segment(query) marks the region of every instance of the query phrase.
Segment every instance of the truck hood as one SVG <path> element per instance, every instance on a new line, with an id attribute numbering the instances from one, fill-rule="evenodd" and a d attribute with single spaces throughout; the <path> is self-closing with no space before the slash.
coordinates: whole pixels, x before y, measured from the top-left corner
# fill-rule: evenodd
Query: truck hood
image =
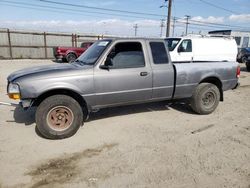
<path id="1" fill-rule="evenodd" d="M 51 73 L 55 72 L 56 73 L 64 71 L 76 70 L 80 68 L 72 64 L 55 64 L 57 65 L 52 65 L 40 66 L 28 68 L 24 69 L 14 72 L 8 76 L 7 80 L 10 82 L 11 82 L 21 77 L 35 74 L 44 73 Z"/>

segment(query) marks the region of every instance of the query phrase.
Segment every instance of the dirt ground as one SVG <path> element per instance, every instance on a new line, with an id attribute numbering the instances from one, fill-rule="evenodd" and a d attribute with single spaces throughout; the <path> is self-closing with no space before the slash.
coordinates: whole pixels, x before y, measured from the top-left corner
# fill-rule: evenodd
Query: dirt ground
<path id="1" fill-rule="evenodd" d="M 50 140 L 42 138 L 37 134 L 34 121 L 35 108 L 28 111 L 17 108 L 0 104 L 0 187 L 18 188 L 23 187 L 90 187 L 116 188 L 121 187 L 169 187 L 174 188 L 185 187 L 212 187 L 233 187 L 250 188 L 250 73 L 246 71 L 243 65 L 240 79 L 241 88 L 225 92 L 225 101 L 220 103 L 215 112 L 209 115 L 195 115 L 188 106 L 182 103 L 170 104 L 163 102 L 107 109 L 91 114 L 90 118 L 73 137 L 61 140 Z M 24 67 L 55 63 L 48 60 L 0 60 L 0 102 L 18 103 L 6 97 L 6 78 L 9 73 Z"/>

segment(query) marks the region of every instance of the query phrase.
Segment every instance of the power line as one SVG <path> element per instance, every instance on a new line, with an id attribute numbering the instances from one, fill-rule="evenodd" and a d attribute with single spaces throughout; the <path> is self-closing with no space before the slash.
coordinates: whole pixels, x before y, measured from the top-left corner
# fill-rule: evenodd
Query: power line
<path id="1" fill-rule="evenodd" d="M 12 7 L 22 8 L 31 10 L 31 7 L 24 6 L 20 5 L 15 5 L 3 3 L 0 2 L 2 5 Z M 53 12 L 61 13 L 65 14 L 66 13 L 77 14 L 77 15 L 81 14 L 80 15 L 90 16 L 92 15 L 88 15 L 72 12 L 68 12 L 57 10 L 53 10 Z M 36 10 L 46 12 L 51 12 L 51 10 L 42 8 L 38 8 L 32 7 L 32 10 Z"/>
<path id="2" fill-rule="evenodd" d="M 90 15 L 85 15 L 88 14 L 100 14 L 106 16 L 110 15 L 113 16 L 125 17 L 128 18 L 128 17 L 135 18 L 141 18 L 146 19 L 146 17 L 139 16 L 133 15 L 127 15 L 130 14 L 135 13 L 137 12 L 126 11 L 121 11 L 124 12 L 130 12 L 126 14 L 125 13 L 121 14 L 111 13 L 106 12 L 88 11 L 84 10 L 84 14 L 82 13 L 83 11 L 78 9 L 70 8 L 66 8 L 55 6 L 51 6 L 36 4 L 28 3 L 13 1 L 4 0 L 0 0 L 0 4 L 2 2 L 13 4 L 11 5 L 6 5 L 9 6 L 17 7 L 22 8 L 31 9 L 32 6 L 32 9 L 43 11 L 49 11 L 48 9 L 53 9 L 53 12 L 66 13 L 65 11 L 71 11 L 70 13 L 73 14 L 77 14 L 87 16 L 92 16 Z M 208 22 L 204 21 L 194 20 L 190 19 L 188 24 L 196 25 L 200 26 L 204 26 L 216 28 L 216 27 L 225 28 L 244 29 L 249 29 L 249 27 L 244 27 L 240 26 L 223 24 Z M 183 20 L 185 18 L 172 17 L 173 21 L 175 18 L 179 20 Z M 121 10 L 110 9 L 110 10 L 119 11 Z M 143 13 L 142 14 L 150 15 L 152 14 Z M 161 15 L 156 14 L 154 15 L 162 16 L 164 15 Z M 47 3 L 47 0 L 39 0 L 42 1 L 46 1 Z M 75 7 L 79 6 L 77 5 L 73 6 Z M 60 2 L 56 2 L 54 3 L 58 3 Z M 42 9 L 42 8 L 46 8 L 46 9 Z M 60 11 L 60 10 L 64 10 L 64 11 Z M 81 8 L 85 8 L 85 5 L 84 7 Z M 138 12 L 140 15 L 141 13 Z M 20 5 L 22 6 L 17 6 Z M 26 7 L 29 6 L 31 7 Z M 102 8 L 97 8 L 100 9 Z"/>
<path id="3" fill-rule="evenodd" d="M 208 31 L 212 30 L 207 28 L 197 27 L 189 26 L 190 29 L 195 29 L 202 30 L 200 29 Z M 177 23 L 175 27 L 184 28 L 184 29 L 187 28 L 183 25 L 177 25 Z"/>
<path id="4" fill-rule="evenodd" d="M 50 8 L 58 10 L 58 9 L 63 10 L 70 11 L 74 11 L 75 13 L 75 11 L 83 13 L 81 12 L 83 11 L 76 9 L 64 8 L 51 6 L 41 5 L 29 3 L 20 2 L 4 0 L 0 0 L 0 2 L 3 2 L 13 4 L 16 6 L 16 4 L 21 5 L 25 5 L 33 7 L 37 7 Z M 129 15 L 123 14 L 108 13 L 98 12 L 88 11 L 84 11 L 84 13 L 96 14 L 107 15 L 123 17 L 140 18 L 145 19 L 147 18 L 140 16 Z M 83 15 L 85 14 L 80 14 Z"/>
<path id="5" fill-rule="evenodd" d="M 62 10 L 71 11 L 83 12 L 81 10 L 77 9 L 64 8 L 60 7 L 49 6 L 37 4 L 28 3 L 13 1 L 4 0 L 0 0 L 0 2 L 5 2 L 13 4 L 25 5 L 29 6 L 36 7 L 51 8 L 56 9 L 55 13 L 58 9 Z M 146 19 L 146 17 L 135 16 L 131 15 L 120 14 L 110 13 L 99 12 L 87 11 L 85 9 L 84 13 L 93 14 L 109 15 L 123 17 L 139 18 Z M 196 22 L 205 24 L 221 26 L 232 27 L 236 28 L 249 29 L 249 27 L 245 27 L 233 25 L 222 24 L 209 22 L 196 20 L 189 20 L 192 22 Z M 45 0 L 36 0 L 39 1 L 47 1 Z M 165 16 L 163 15 L 162 15 L 154 14 L 160 16 Z M 182 19 L 184 18 L 180 18 L 176 17 L 178 19 Z M 79 6 L 77 5 L 73 6 L 75 7 Z M 83 15 L 87 15 L 85 14 L 80 14 Z M 142 14 L 146 14 L 148 13 L 144 13 Z M 57 3 L 59 2 L 54 2 Z M 129 12 L 131 11 L 126 11 Z M 64 2 L 63 4 L 65 4 Z M 67 2 L 66 4 L 68 4 Z M 24 8 L 23 6 L 22 8 Z M 172 18 L 173 20 L 173 17 Z"/>
<path id="6" fill-rule="evenodd" d="M 215 28 L 219 29 L 217 28 L 226 29 L 232 29 L 227 27 L 229 26 L 222 26 L 224 25 L 220 26 L 217 26 L 213 25 L 203 24 L 199 22 L 200 23 L 193 23 L 192 20 L 189 20 L 189 25 L 206 26 L 205 27 Z M 177 22 L 182 24 L 186 24 L 186 22 L 177 20 Z"/>
<path id="7" fill-rule="evenodd" d="M 37 0 L 37 1 L 53 4 L 69 6 L 75 7 L 79 7 L 91 9 L 101 10 L 115 12 L 119 12 L 131 14 L 144 15 L 151 16 L 164 17 L 164 15 L 155 14 L 151 13 L 140 12 L 130 11 L 115 9 L 102 8 L 90 6 L 76 4 L 66 3 L 59 2 L 55 1 L 45 0 Z"/>
<path id="8" fill-rule="evenodd" d="M 211 6 L 216 8 L 219 9 L 232 13 L 237 14 L 241 14 L 232 10 L 227 9 L 214 4 L 206 1 L 204 0 L 198 0 L 200 1 Z"/>
<path id="9" fill-rule="evenodd" d="M 195 24 L 192 22 L 199 23 L 200 23 L 204 25 L 212 25 L 220 27 L 225 27 L 223 28 L 227 27 L 231 28 L 246 29 L 250 29 L 250 27 L 245 27 L 234 25 L 224 24 L 209 22 L 205 21 L 193 20 L 191 19 L 189 23 L 191 24 Z M 177 18 L 179 20 L 184 20 L 185 18 L 174 17 Z"/>

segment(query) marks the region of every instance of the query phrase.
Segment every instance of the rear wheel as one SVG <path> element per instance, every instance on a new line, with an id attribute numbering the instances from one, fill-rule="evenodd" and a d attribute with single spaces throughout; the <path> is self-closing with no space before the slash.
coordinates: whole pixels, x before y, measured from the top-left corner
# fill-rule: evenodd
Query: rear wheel
<path id="1" fill-rule="evenodd" d="M 247 57 L 243 56 L 245 57 L 242 57 L 242 63 L 245 63 L 245 65 L 248 61 Z"/>
<path id="2" fill-rule="evenodd" d="M 75 58 L 77 58 L 75 54 L 71 53 L 69 53 L 66 57 L 68 63 L 71 63 L 77 59 Z"/>
<path id="3" fill-rule="evenodd" d="M 218 88 L 216 85 L 209 83 L 200 83 L 196 88 L 192 96 L 191 101 L 191 106 L 194 111 L 199 114 L 209 114 L 213 112 L 215 110 L 219 103 L 220 97 L 220 93 Z"/>
<path id="4" fill-rule="evenodd" d="M 246 65 L 247 71 L 249 71 L 250 73 L 250 62 L 247 62 Z"/>
<path id="5" fill-rule="evenodd" d="M 55 95 L 45 99 L 38 107 L 36 113 L 36 121 L 37 127 L 40 133 L 45 137 L 51 139 L 58 139 L 70 137 L 76 133 L 83 121 L 83 112 L 81 107 L 78 102 L 74 99 L 68 96 L 64 95 Z"/>

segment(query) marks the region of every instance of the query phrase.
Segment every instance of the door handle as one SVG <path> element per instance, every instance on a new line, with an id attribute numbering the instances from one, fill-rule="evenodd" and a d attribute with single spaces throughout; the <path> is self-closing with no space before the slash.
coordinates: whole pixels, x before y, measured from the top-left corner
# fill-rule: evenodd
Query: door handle
<path id="1" fill-rule="evenodd" d="M 140 72 L 140 76 L 147 76 L 148 74 L 148 72 Z"/>

